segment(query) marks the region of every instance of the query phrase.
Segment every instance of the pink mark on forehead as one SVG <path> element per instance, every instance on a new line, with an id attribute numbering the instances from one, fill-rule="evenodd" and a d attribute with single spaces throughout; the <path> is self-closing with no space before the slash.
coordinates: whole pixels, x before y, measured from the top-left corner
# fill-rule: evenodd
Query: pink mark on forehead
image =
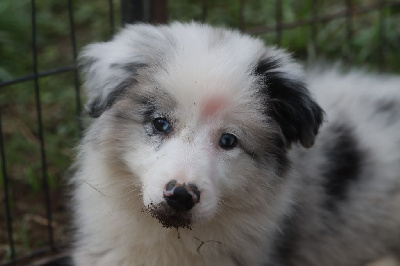
<path id="1" fill-rule="evenodd" d="M 207 100 L 202 103 L 201 108 L 201 115 L 203 118 L 214 115 L 220 109 L 224 106 L 225 102 L 225 100 L 221 98 L 216 97 Z"/>

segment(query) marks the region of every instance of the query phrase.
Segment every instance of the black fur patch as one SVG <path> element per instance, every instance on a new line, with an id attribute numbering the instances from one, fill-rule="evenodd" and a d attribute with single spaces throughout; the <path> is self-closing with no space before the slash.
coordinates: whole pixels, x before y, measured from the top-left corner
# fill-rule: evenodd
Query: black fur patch
<path id="1" fill-rule="evenodd" d="M 349 185 L 358 179 L 361 169 L 363 161 L 363 155 L 353 131 L 348 125 L 341 124 L 337 124 L 330 127 L 330 132 L 334 134 L 332 139 L 328 140 L 324 149 L 324 154 L 327 159 L 327 165 L 323 169 L 323 175 L 326 179 L 324 186 L 327 196 L 326 206 L 330 209 L 334 209 L 337 202 L 345 199 Z"/>
<path id="2" fill-rule="evenodd" d="M 154 118 L 154 113 L 155 113 L 157 109 L 155 103 L 153 102 L 155 101 L 148 98 L 139 98 L 140 105 L 141 109 L 140 108 L 141 114 L 144 118 L 144 122 L 149 122 L 153 120 Z"/>
<path id="3" fill-rule="evenodd" d="M 282 63 L 279 59 L 270 57 L 260 61 L 255 69 L 255 74 L 262 77 L 262 81 L 265 86 L 264 92 L 267 94 L 267 114 L 276 120 L 281 128 L 284 135 L 289 144 L 298 141 L 305 147 L 309 147 L 313 145 L 314 139 L 323 120 L 323 110 L 315 103 L 305 85 L 304 82 L 279 69 Z"/>
<path id="4" fill-rule="evenodd" d="M 398 120 L 400 116 L 400 102 L 392 99 L 386 99 L 384 100 L 380 100 L 376 102 L 375 106 L 377 115 L 382 116 L 386 119 L 385 120 L 388 124 L 392 124 L 393 122 Z"/>
<path id="5" fill-rule="evenodd" d="M 377 112 L 387 113 L 388 112 L 392 112 L 396 110 L 399 105 L 399 102 L 393 100 L 387 99 L 389 100 L 381 100 L 376 103 L 376 106 Z"/>
<path id="6" fill-rule="evenodd" d="M 136 74 L 139 68 L 142 68 L 147 67 L 147 64 L 135 62 L 130 62 L 132 63 L 126 63 L 122 64 L 118 63 L 114 63 L 110 65 L 110 68 L 117 68 L 125 70 L 127 72 L 134 74 Z"/>
<path id="7" fill-rule="evenodd" d="M 277 175 L 283 177 L 290 168 L 290 162 L 287 155 L 287 150 L 285 149 L 285 145 L 284 141 L 281 136 L 277 134 L 269 139 L 270 142 L 274 144 L 275 148 L 273 149 L 268 148 L 268 149 L 264 152 L 268 154 L 268 157 L 273 157 L 276 163 L 276 168 L 275 170 Z"/>
<path id="8" fill-rule="evenodd" d="M 155 90 L 150 90 L 140 94 L 135 94 L 133 98 L 132 95 L 130 99 L 138 106 L 138 110 L 139 114 L 143 117 L 144 121 L 142 122 L 149 122 L 156 118 L 155 115 L 162 116 L 168 118 L 172 120 L 169 114 L 173 113 L 174 109 L 176 108 L 178 104 L 176 100 L 168 93 L 158 88 L 153 89 Z"/>
<path id="9" fill-rule="evenodd" d="M 100 117 L 101 114 L 112 106 L 124 93 L 127 89 L 131 87 L 137 83 L 136 79 L 132 78 L 130 78 L 120 83 L 107 95 L 105 99 L 102 98 L 102 96 L 99 96 L 87 104 L 88 113 L 91 117 L 96 118 Z"/>
<path id="10" fill-rule="evenodd" d="M 266 265 L 270 266 L 283 265 L 288 266 L 292 265 L 291 263 L 291 259 L 293 256 L 296 249 L 296 245 L 298 244 L 299 238 L 297 231 L 297 225 L 301 224 L 300 207 L 296 206 L 292 212 L 288 215 L 283 218 L 280 224 L 281 231 L 276 231 L 272 248 L 271 256 L 271 260 L 269 264 Z"/>
<path id="11" fill-rule="evenodd" d="M 235 266 L 243 266 L 246 264 L 243 264 L 241 259 L 238 258 L 238 254 L 231 254 L 231 259 Z"/>
<path id="12" fill-rule="evenodd" d="M 87 106 L 88 113 L 91 117 L 96 118 L 100 117 L 102 113 L 112 106 L 120 97 L 124 94 L 125 90 L 137 83 L 137 79 L 131 77 L 118 84 L 115 88 L 111 88 L 111 92 L 106 96 L 100 95 L 89 102 Z M 139 68 L 147 67 L 147 65 L 143 63 L 132 62 L 123 64 L 115 63 L 108 66 L 112 69 L 119 68 L 125 71 L 130 73 L 132 76 L 136 75 Z M 84 71 L 89 69 L 92 65 L 98 62 L 98 58 L 90 57 L 82 57 L 79 62 L 79 68 Z M 100 91 L 105 88 L 96 88 Z"/>
<path id="13" fill-rule="evenodd" d="M 86 70 L 88 70 L 91 66 L 99 61 L 99 59 L 94 57 L 86 57 L 88 56 L 81 58 L 78 61 L 78 66 L 77 66 L 79 71 Z"/>

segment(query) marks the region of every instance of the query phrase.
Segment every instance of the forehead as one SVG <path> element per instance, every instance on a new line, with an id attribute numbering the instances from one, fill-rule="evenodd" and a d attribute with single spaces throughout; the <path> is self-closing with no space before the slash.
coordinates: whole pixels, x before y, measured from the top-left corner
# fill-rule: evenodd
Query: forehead
<path id="1" fill-rule="evenodd" d="M 145 87 L 157 102 L 166 111 L 170 110 L 172 105 L 173 109 L 179 110 L 179 117 L 188 116 L 197 120 L 209 117 L 216 117 L 220 114 L 251 113 L 260 109 L 257 103 L 261 102 L 257 89 L 257 78 L 253 73 L 259 59 L 265 52 L 265 48 L 262 42 L 256 39 L 241 35 L 237 32 L 213 29 L 194 25 L 187 27 L 180 25 L 176 25 L 169 28 L 163 28 L 163 34 L 168 37 L 168 43 L 157 45 L 157 50 L 151 45 L 144 49 L 149 49 L 148 54 L 152 54 L 152 49 L 157 51 L 157 56 L 149 57 L 149 65 L 152 72 L 144 73 L 150 69 L 145 69 L 138 78 L 140 83 L 146 83 Z M 195 32 L 192 27 L 198 27 Z"/>
<path id="2" fill-rule="evenodd" d="M 177 58 L 171 61 L 166 68 L 161 70 L 153 76 L 155 86 L 163 91 L 175 99 L 180 108 L 188 110 L 196 109 L 201 117 L 211 116 L 223 110 L 233 106 L 243 106 L 249 101 L 256 102 L 258 92 L 257 77 L 252 74 L 252 68 L 250 64 L 244 67 L 231 65 L 229 62 L 217 60 L 208 54 L 201 58 L 200 61 L 192 60 L 191 56 L 187 56 L 184 60 Z"/>
<path id="3" fill-rule="evenodd" d="M 154 81 L 161 86 L 170 94 L 183 101 L 200 99 L 223 95 L 227 96 L 237 94 L 246 89 L 250 90 L 254 82 L 254 78 L 251 74 L 260 58 L 265 52 L 264 44 L 260 40 L 248 37 L 233 31 L 212 28 L 199 25 L 191 25 L 191 27 L 175 23 L 172 27 L 164 29 L 164 33 L 168 38 L 170 45 L 166 44 L 162 46 L 164 51 L 159 53 L 159 56 L 153 57 L 152 64 L 156 72 L 153 76 Z"/>
<path id="4" fill-rule="evenodd" d="M 178 111 L 180 117 L 185 117 L 196 120 L 205 120 L 209 118 L 218 118 L 235 117 L 235 119 L 240 119 L 240 115 L 253 113 L 259 113 L 262 103 L 257 82 L 257 78 L 244 70 L 235 74 L 216 69 L 209 69 L 211 68 L 199 70 L 195 75 L 186 69 L 179 73 L 172 71 L 166 71 L 160 75 L 156 75 L 155 96 L 161 105 L 172 107 Z M 169 104 L 173 98 L 174 106 Z M 250 115 L 254 118 L 254 114 Z"/>

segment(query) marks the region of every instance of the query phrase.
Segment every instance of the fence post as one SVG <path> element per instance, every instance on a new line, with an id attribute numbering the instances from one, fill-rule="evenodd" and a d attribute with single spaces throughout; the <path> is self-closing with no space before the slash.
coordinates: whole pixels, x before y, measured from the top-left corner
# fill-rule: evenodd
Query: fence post
<path id="1" fill-rule="evenodd" d="M 347 52 L 346 50 L 347 65 L 350 66 L 353 62 L 353 13 L 353 0 L 346 0 L 346 38 Z"/>
<path id="2" fill-rule="evenodd" d="M 276 26 L 275 24 L 276 38 L 276 43 L 277 45 L 281 45 L 282 39 L 282 33 L 283 29 L 282 25 L 283 23 L 282 4 L 282 0 L 276 0 L 275 4 L 276 12 L 275 20 Z"/>
<path id="3" fill-rule="evenodd" d="M 167 9 L 167 0 L 151 0 L 150 7 L 150 22 L 156 24 L 163 23 L 167 23 L 168 18 Z"/>
<path id="4" fill-rule="evenodd" d="M 143 0 L 121 0 L 121 11 L 122 25 L 126 24 L 144 21 L 144 5 Z"/>
<path id="5" fill-rule="evenodd" d="M 126 24 L 138 22 L 148 22 L 156 24 L 163 23 L 167 23 L 168 18 L 167 5 L 167 0 L 121 0 L 122 24 Z"/>
<path id="6" fill-rule="evenodd" d="M 5 210 L 7 229 L 8 240 L 10 252 L 10 257 L 13 262 L 15 258 L 15 250 L 13 234 L 13 228 L 11 212 L 11 206 L 9 187 L 9 177 L 7 176 L 6 163 L 6 159 L 4 143 L 4 139 L 2 126 L 2 122 L 1 115 L 2 117 L 1 109 L 1 105 L 0 108 L 0 153 L 1 157 L 0 159 L 2 168 L 3 188 L 4 196 Z"/>
<path id="7" fill-rule="evenodd" d="M 48 182 L 47 162 L 45 145 L 42 112 L 39 81 L 38 68 L 38 52 L 36 38 L 37 21 L 36 20 L 36 0 L 31 0 L 31 10 L 32 44 L 33 61 L 34 85 L 35 99 L 37 116 L 38 128 L 38 135 L 40 143 L 41 166 L 42 174 L 42 186 L 44 190 L 45 200 L 46 217 L 48 222 L 47 228 L 48 234 L 48 242 L 50 247 L 52 251 L 55 251 L 54 238 L 53 234 L 52 221 L 51 201 L 50 196 L 50 190 Z"/>

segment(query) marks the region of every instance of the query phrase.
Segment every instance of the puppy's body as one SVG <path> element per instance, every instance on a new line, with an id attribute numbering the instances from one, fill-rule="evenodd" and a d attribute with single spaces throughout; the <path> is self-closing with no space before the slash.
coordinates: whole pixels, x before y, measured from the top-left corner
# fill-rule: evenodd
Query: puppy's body
<path id="1" fill-rule="evenodd" d="M 110 42 L 91 45 L 82 54 L 81 63 L 86 79 L 90 114 L 96 118 L 83 139 L 78 157 L 78 171 L 73 180 L 76 232 L 74 259 L 77 265 L 348 265 L 360 265 L 400 251 L 400 121 L 400 78 L 378 77 L 355 72 L 342 76 L 336 70 L 321 72 L 311 71 L 305 76 L 299 66 L 282 50 L 264 47 L 261 41 L 233 32 L 195 24 L 162 26 L 131 25 Z M 179 188 L 189 195 L 190 201 L 175 201 L 174 189 Z M 325 122 L 316 136 L 323 119 L 322 108 L 326 111 Z M 304 82 L 308 83 L 313 96 L 308 93 Z"/>
<path id="2" fill-rule="evenodd" d="M 286 220 L 286 232 L 277 239 L 283 243 L 277 248 L 282 265 L 364 265 L 368 260 L 372 260 L 388 253 L 399 254 L 400 218 L 399 212 L 400 200 L 399 182 L 400 164 L 399 118 L 400 112 L 399 79 L 386 76 L 380 77 L 359 72 L 340 74 L 336 71 L 321 73 L 311 70 L 308 74 L 309 87 L 326 113 L 326 121 L 322 127 L 313 147 L 307 150 L 297 147 L 291 151 L 292 165 L 295 175 L 300 175 L 303 181 L 296 198 L 298 211 Z"/>

